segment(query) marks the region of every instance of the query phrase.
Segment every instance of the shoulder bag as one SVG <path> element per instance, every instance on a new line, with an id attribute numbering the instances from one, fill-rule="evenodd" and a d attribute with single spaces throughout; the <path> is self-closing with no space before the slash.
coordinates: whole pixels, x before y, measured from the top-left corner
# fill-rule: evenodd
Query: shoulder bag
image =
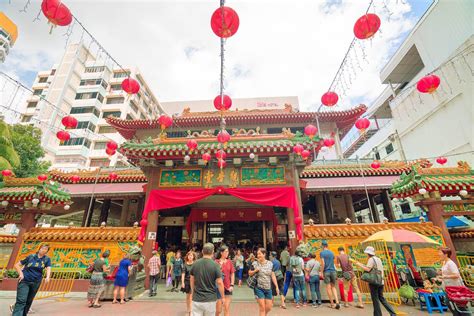
<path id="1" fill-rule="evenodd" d="M 372 285 L 381 286 L 383 281 L 382 277 L 381 272 L 377 267 L 377 263 L 374 258 L 376 257 L 372 257 L 371 259 L 374 260 L 374 265 L 370 271 L 368 272 L 364 272 L 361 277 L 361 281 L 362 280 Z"/>

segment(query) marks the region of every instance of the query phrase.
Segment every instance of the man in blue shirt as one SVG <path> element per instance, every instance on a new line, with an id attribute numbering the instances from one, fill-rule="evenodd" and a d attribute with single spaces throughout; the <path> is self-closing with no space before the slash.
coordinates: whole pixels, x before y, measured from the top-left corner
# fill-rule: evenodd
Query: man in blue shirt
<path id="1" fill-rule="evenodd" d="M 46 277 L 45 281 L 47 284 L 50 280 L 51 268 L 51 260 L 46 255 L 49 250 L 49 245 L 46 244 L 42 245 L 37 253 L 29 256 L 15 264 L 15 268 L 19 275 L 19 281 L 17 289 L 16 303 L 9 308 L 12 310 L 12 316 L 26 316 L 32 304 L 34 298 L 41 284 L 43 276 L 43 270 L 46 269 Z"/>
<path id="2" fill-rule="evenodd" d="M 323 251 L 321 251 L 320 256 L 322 263 L 324 282 L 326 286 L 327 293 L 330 301 L 330 307 L 333 308 L 340 309 L 340 307 L 336 285 L 337 279 L 337 275 L 334 262 L 335 257 L 333 252 L 328 249 L 328 244 L 325 239 L 322 243 Z M 334 306 L 334 300 L 336 304 Z"/>

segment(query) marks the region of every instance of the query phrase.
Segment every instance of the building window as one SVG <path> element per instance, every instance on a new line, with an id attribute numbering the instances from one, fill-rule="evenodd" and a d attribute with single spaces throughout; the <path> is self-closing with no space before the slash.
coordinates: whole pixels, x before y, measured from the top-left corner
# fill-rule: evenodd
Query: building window
<path id="1" fill-rule="evenodd" d="M 108 84 L 102 79 L 84 79 L 80 81 L 80 86 L 86 86 L 103 85 L 101 86 L 105 88 L 103 89 L 107 89 L 108 88 Z"/>
<path id="2" fill-rule="evenodd" d="M 410 204 L 408 203 L 403 203 L 405 204 L 400 204 L 400 208 L 401 208 L 403 214 L 410 214 L 411 212 Z"/>
<path id="3" fill-rule="evenodd" d="M 114 127 L 106 125 L 107 126 L 100 126 L 99 129 L 98 133 L 100 134 L 115 133 L 116 133 L 116 131 Z"/>
<path id="4" fill-rule="evenodd" d="M 106 149 L 106 146 L 107 142 L 96 142 L 94 145 L 94 150 L 101 150 Z"/>
<path id="5" fill-rule="evenodd" d="M 106 118 L 110 116 L 120 118 L 121 114 L 121 112 L 119 111 L 104 111 L 103 114 L 103 118 Z"/>
<path id="6" fill-rule="evenodd" d="M 24 122 L 30 122 L 32 118 L 32 115 L 25 115 L 23 116 L 21 121 Z"/>
<path id="7" fill-rule="evenodd" d="M 393 145 L 391 142 L 390 144 L 385 147 L 385 148 L 387 155 L 393 152 L 394 150 Z"/>
<path id="8" fill-rule="evenodd" d="M 40 83 L 46 83 L 48 78 L 49 77 L 40 77 L 38 81 Z"/>
<path id="9" fill-rule="evenodd" d="M 105 167 L 109 166 L 110 162 L 110 160 L 106 158 L 104 159 L 91 159 L 90 166 L 91 167 Z"/>
<path id="10" fill-rule="evenodd" d="M 122 90 L 122 88 L 121 84 L 112 84 L 110 87 L 112 91 L 118 91 Z"/>
<path id="11" fill-rule="evenodd" d="M 136 104 L 132 101 L 130 101 L 130 106 L 135 113 L 139 112 L 138 111 L 138 108 Z"/>
<path id="12" fill-rule="evenodd" d="M 28 102 L 27 107 L 28 108 L 35 108 L 37 106 L 38 102 Z"/>
<path id="13" fill-rule="evenodd" d="M 79 137 L 81 138 L 72 138 L 59 145 L 62 146 L 84 146 L 88 148 L 90 148 L 91 144 L 90 140 L 87 139 L 83 137 Z"/>
<path id="14" fill-rule="evenodd" d="M 42 94 L 43 93 L 43 89 L 34 89 L 33 91 L 33 95 L 36 95 L 37 96 Z"/>
<path id="15" fill-rule="evenodd" d="M 127 114 L 126 119 L 129 120 L 134 120 L 133 116 L 132 116 L 129 114 Z"/>
<path id="16" fill-rule="evenodd" d="M 50 74 L 51 76 L 55 75 L 56 69 L 52 69 Z"/>
<path id="17" fill-rule="evenodd" d="M 143 113 L 140 113 L 140 119 L 145 119 L 145 115 L 144 117 Z"/>
<path id="18" fill-rule="evenodd" d="M 100 93 L 96 92 L 85 92 L 83 93 L 77 93 L 75 97 L 76 100 L 91 99 L 98 99 L 102 104 L 102 102 L 104 98 Z"/>
<path id="19" fill-rule="evenodd" d="M 95 130 L 96 126 L 92 123 L 87 121 L 80 121 L 77 126 L 76 129 L 88 129 L 93 132 L 95 132 Z"/>
<path id="20" fill-rule="evenodd" d="M 130 72 L 115 72 L 113 76 L 115 78 L 124 78 L 130 76 Z"/>
<path id="21" fill-rule="evenodd" d="M 380 158 L 380 154 L 377 150 L 377 152 L 375 152 L 375 158 L 378 160 L 382 159 Z"/>
<path id="22" fill-rule="evenodd" d="M 90 106 L 88 107 L 75 107 L 71 108 L 70 114 L 84 114 L 91 113 L 98 117 L 100 116 L 100 112 L 97 108 Z"/>
<path id="23" fill-rule="evenodd" d="M 105 70 L 105 66 L 99 66 L 95 67 L 86 67 L 85 69 L 85 73 L 92 73 L 103 72 Z"/>
<path id="24" fill-rule="evenodd" d="M 122 97 L 119 97 L 115 98 L 107 98 L 106 103 L 107 104 L 120 104 L 124 103 L 125 99 Z"/>
<path id="25" fill-rule="evenodd" d="M 278 134 L 282 133 L 282 128 L 267 128 L 267 133 L 270 134 Z"/>
<path id="26" fill-rule="evenodd" d="M 169 131 L 171 132 L 167 132 L 167 137 L 170 138 L 186 137 L 187 136 L 187 132 L 183 131 L 171 131 L 173 132 Z"/>

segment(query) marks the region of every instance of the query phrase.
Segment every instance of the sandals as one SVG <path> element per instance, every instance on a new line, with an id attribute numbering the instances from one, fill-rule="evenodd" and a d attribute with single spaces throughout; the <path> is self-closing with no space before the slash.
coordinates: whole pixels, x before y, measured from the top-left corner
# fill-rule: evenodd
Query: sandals
<path id="1" fill-rule="evenodd" d="M 280 308 L 285 309 L 287 309 L 286 305 L 281 305 Z"/>
<path id="2" fill-rule="evenodd" d="M 95 304 L 91 307 L 95 308 L 99 308 L 102 306 L 99 304 Z"/>
<path id="3" fill-rule="evenodd" d="M 364 309 L 364 306 L 362 305 L 356 305 L 355 307 L 360 309 Z"/>
<path id="4" fill-rule="evenodd" d="M 118 304 L 118 301 L 114 300 L 113 302 L 112 300 L 112 304 Z"/>
<path id="5" fill-rule="evenodd" d="M 125 304 L 127 302 L 123 300 L 123 302 L 121 299 L 120 304 Z"/>

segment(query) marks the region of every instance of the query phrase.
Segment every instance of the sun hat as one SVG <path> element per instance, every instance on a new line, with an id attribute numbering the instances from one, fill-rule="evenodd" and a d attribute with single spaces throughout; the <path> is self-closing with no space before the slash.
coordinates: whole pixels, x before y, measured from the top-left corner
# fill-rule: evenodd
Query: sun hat
<path id="1" fill-rule="evenodd" d="M 374 256 L 375 256 L 375 250 L 372 246 L 368 246 L 364 251 L 364 253 Z"/>

